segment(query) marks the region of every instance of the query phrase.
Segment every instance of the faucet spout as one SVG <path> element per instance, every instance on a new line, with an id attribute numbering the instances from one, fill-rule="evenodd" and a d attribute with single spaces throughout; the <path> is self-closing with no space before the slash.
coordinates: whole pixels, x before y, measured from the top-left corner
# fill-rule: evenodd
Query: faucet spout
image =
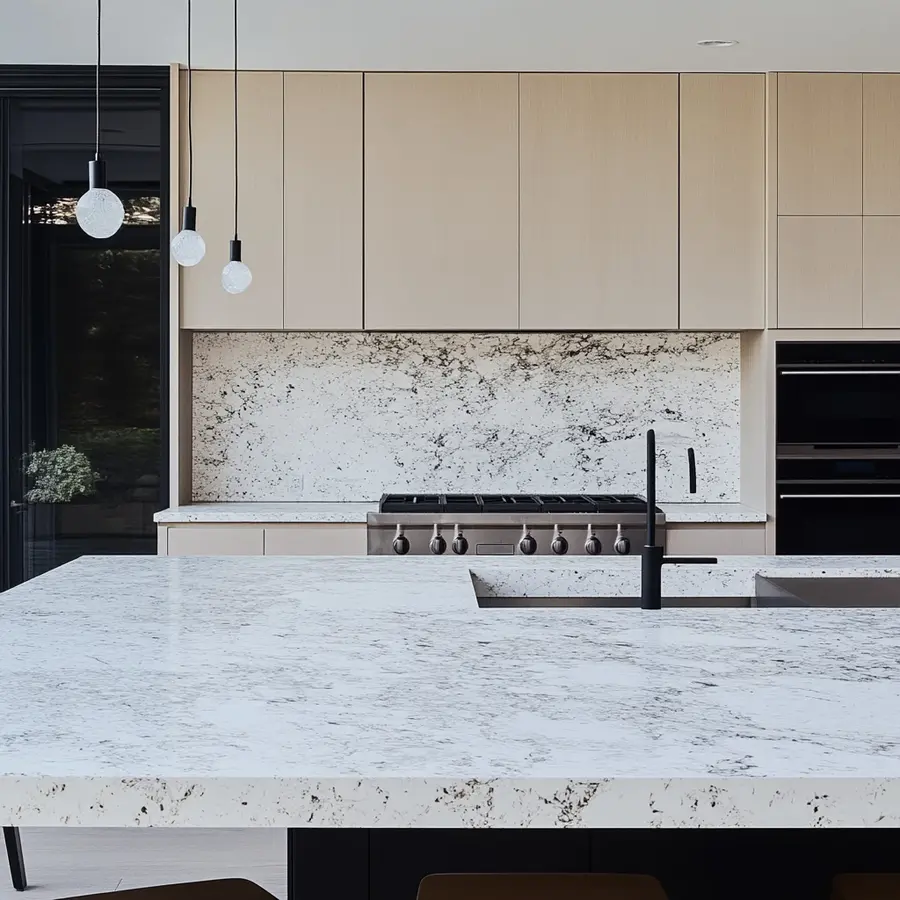
<path id="1" fill-rule="evenodd" d="M 646 488 L 647 510 L 647 524 L 646 543 L 642 550 L 641 571 L 641 609 L 653 609 L 657 610 L 662 608 L 661 577 L 663 564 L 717 564 L 717 557 L 683 557 L 665 556 L 663 547 L 656 544 L 656 438 L 654 429 L 648 429 L 646 437 L 647 447 L 647 481 Z M 688 451 L 690 489 L 692 493 L 696 492 L 696 475 L 693 449 Z"/>

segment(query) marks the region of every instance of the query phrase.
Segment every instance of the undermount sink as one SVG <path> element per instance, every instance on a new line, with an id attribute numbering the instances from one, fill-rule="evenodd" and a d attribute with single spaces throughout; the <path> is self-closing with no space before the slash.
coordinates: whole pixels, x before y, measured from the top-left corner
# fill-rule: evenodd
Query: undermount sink
<path id="1" fill-rule="evenodd" d="M 738 608 L 875 609 L 900 609 L 900 577 L 790 577 L 784 578 L 756 576 L 756 595 L 752 597 L 662 597 L 662 608 L 734 609 Z M 477 599 L 480 608 L 551 608 L 580 609 L 589 608 L 617 609 L 641 608 L 640 597 L 498 597 L 484 596 Z"/>

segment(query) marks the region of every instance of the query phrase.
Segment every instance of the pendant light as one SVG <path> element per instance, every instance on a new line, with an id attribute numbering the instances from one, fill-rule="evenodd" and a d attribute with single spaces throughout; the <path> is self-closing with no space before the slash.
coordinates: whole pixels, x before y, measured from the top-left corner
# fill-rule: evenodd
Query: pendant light
<path id="1" fill-rule="evenodd" d="M 182 229 L 171 241 L 172 256 L 179 265 L 187 267 L 194 266 L 202 260 L 206 251 L 205 241 L 196 229 L 196 210 L 192 203 L 193 159 L 192 116 L 192 69 L 191 56 L 192 34 L 192 1 L 187 0 L 187 96 L 188 118 L 188 190 L 187 203 L 183 209 Z"/>
<path id="2" fill-rule="evenodd" d="M 234 67 L 233 71 L 234 93 L 234 236 L 230 243 L 229 261 L 222 270 L 222 285 L 227 292 L 233 294 L 241 293 L 248 288 L 252 280 L 251 269 L 241 260 L 241 242 L 238 235 L 238 201 L 239 197 L 238 164 L 239 160 L 238 151 L 238 0 L 234 0 Z"/>
<path id="3" fill-rule="evenodd" d="M 102 18 L 101 0 L 97 0 L 97 52 L 95 94 L 96 112 L 96 131 L 95 158 L 88 165 L 89 190 L 81 196 L 76 205 L 76 218 L 81 228 L 90 236 L 96 238 L 108 238 L 119 230 L 124 220 L 124 207 L 118 196 L 107 188 L 106 165 L 100 154 L 100 117 L 101 113 L 100 100 L 101 27 Z"/>

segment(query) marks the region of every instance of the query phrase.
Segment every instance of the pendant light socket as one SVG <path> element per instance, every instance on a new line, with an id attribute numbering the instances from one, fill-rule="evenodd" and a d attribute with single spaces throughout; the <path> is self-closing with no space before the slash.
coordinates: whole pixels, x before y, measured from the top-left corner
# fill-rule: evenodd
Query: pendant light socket
<path id="1" fill-rule="evenodd" d="M 230 251 L 229 260 L 232 262 L 241 262 L 241 241 L 238 239 L 234 239 L 230 241 Z"/>
<path id="2" fill-rule="evenodd" d="M 89 189 L 103 189 L 107 187 L 106 161 L 98 155 L 94 160 L 89 161 L 88 167 L 89 169 Z"/>
<path id="3" fill-rule="evenodd" d="M 182 225 L 182 231 L 196 231 L 197 212 L 195 207 L 192 205 L 187 205 L 183 208 Z"/>

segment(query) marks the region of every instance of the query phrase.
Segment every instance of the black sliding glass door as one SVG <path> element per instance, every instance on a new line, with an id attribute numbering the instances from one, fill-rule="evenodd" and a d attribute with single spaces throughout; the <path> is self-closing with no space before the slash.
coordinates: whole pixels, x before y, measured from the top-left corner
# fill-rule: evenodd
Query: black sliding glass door
<path id="1" fill-rule="evenodd" d="M 137 88 L 132 83 L 116 88 L 111 74 L 104 109 L 104 141 L 111 188 L 121 196 L 127 212 L 123 228 L 109 240 L 94 240 L 83 233 L 74 219 L 75 202 L 85 189 L 87 162 L 92 153 L 93 101 L 88 77 L 82 87 L 76 72 L 63 77 L 58 91 L 42 83 L 38 72 L 33 90 L 20 79 L 6 97 L 0 68 L 2 119 L 3 318 L 2 323 L 3 459 L 0 518 L 1 590 L 84 554 L 155 553 L 154 512 L 166 505 L 167 485 L 165 442 L 168 253 L 165 240 L 167 134 L 167 72 L 150 73 Z M 27 493 L 35 484 L 23 468 L 31 452 L 71 447 L 86 457 L 97 476 L 94 492 L 63 502 L 42 502 Z"/>

